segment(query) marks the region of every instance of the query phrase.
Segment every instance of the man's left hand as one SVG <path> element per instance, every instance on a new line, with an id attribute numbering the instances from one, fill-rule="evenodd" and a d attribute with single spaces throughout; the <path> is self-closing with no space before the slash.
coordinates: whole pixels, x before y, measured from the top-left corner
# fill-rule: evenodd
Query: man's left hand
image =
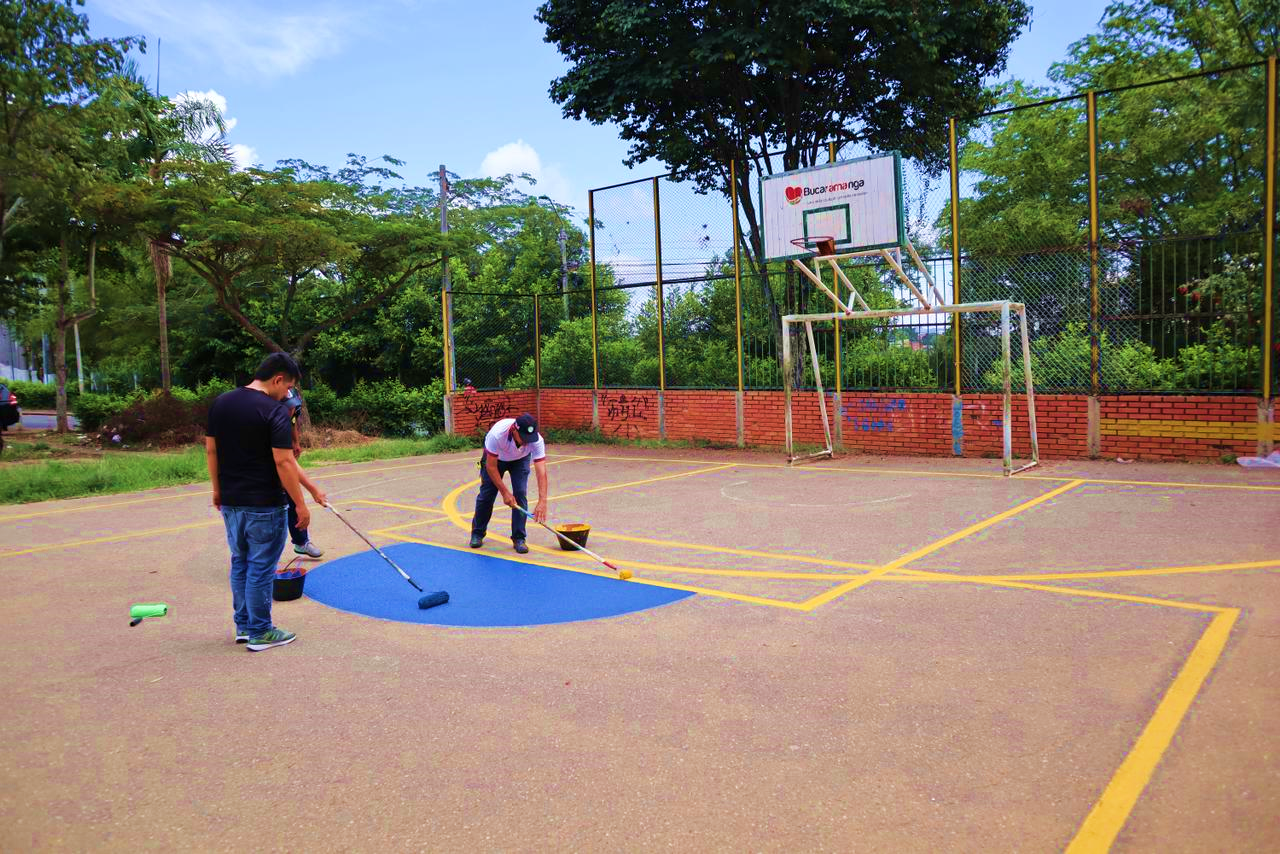
<path id="1" fill-rule="evenodd" d="M 292 449 L 295 460 L 299 458 L 302 452 L 301 446 L 297 444 L 294 444 Z"/>
<path id="2" fill-rule="evenodd" d="M 537 523 L 546 525 L 547 513 L 546 503 L 540 500 L 537 504 L 534 511 L 534 518 Z"/>

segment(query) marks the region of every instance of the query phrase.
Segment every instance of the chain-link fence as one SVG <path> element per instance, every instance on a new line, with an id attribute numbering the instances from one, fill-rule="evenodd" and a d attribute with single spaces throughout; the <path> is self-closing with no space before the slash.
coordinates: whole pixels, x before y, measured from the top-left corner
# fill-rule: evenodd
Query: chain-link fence
<path id="1" fill-rule="evenodd" d="M 1267 361 L 1280 356 L 1274 322 L 1269 338 L 1265 321 L 1268 274 L 1264 261 L 1266 194 L 1268 121 L 1275 123 L 1276 105 L 1266 100 L 1268 68 L 1257 64 L 1148 84 L 1037 101 L 1018 89 L 1002 109 L 957 123 L 955 235 L 948 157 L 902 160 L 905 228 L 929 275 L 926 279 L 902 252 L 903 270 L 920 292 L 936 286 L 945 301 L 967 303 L 1006 300 L 1025 304 L 1033 375 L 1037 389 L 1049 393 L 1261 392 Z M 781 162 L 762 158 L 695 181 L 679 174 L 643 179 L 590 192 L 592 267 L 569 294 L 541 294 L 535 335 L 532 302 L 457 293 L 456 366 L 479 388 L 544 386 L 773 389 L 782 387 L 782 315 L 834 311 L 830 298 L 786 262 L 760 262 L 759 177 Z M 824 386 L 834 390 L 997 391 L 1003 384 L 998 312 L 817 323 L 813 332 Z M 916 306 L 911 290 L 880 258 L 842 260 L 841 267 L 873 310 Z M 793 328 L 794 384 L 805 388 L 815 381 L 800 325 Z M 870 154 L 850 146 L 803 153 L 800 166 Z M 1015 364 L 1022 348 L 1015 334 Z"/>

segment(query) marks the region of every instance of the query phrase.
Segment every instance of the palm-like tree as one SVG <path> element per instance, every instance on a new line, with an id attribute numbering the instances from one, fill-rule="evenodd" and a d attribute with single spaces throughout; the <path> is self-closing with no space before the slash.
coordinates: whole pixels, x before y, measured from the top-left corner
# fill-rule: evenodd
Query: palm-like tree
<path id="1" fill-rule="evenodd" d="M 160 182 L 162 163 L 172 160 L 192 160 L 208 162 L 231 162 L 232 156 L 225 138 L 226 124 L 219 108 L 211 100 L 187 96 L 174 101 L 150 92 L 133 60 L 127 62 L 121 76 L 120 95 L 134 116 L 134 123 L 138 131 L 130 147 L 131 160 L 145 170 L 146 177 L 153 183 Z M 166 291 L 172 276 L 171 257 L 164 251 L 161 236 L 153 235 L 146 239 L 156 278 L 159 331 L 159 347 L 162 389 L 167 392 L 171 386 L 167 329 Z"/>

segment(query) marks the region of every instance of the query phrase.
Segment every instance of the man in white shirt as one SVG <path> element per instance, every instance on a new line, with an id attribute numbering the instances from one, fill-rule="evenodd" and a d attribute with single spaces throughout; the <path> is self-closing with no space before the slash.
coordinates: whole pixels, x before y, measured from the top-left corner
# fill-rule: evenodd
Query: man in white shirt
<path id="1" fill-rule="evenodd" d="M 471 549 L 482 547 L 496 496 L 501 493 L 504 504 L 512 508 L 527 508 L 527 486 L 531 458 L 537 477 L 539 500 L 533 514 L 536 521 L 546 523 L 546 503 L 549 491 L 547 472 L 545 442 L 539 434 L 536 421 L 532 415 L 526 413 L 514 418 L 505 418 L 496 422 L 485 437 L 481 465 L 480 488 L 475 504 L 470 542 Z M 512 538 L 514 551 L 521 554 L 528 553 L 525 513 L 512 512 Z M 508 471 L 511 476 L 511 489 L 504 484 L 502 475 Z"/>

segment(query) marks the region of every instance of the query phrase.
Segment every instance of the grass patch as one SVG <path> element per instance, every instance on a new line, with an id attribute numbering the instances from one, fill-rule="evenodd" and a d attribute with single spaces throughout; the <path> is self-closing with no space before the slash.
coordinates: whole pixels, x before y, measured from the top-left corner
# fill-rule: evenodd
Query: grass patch
<path id="1" fill-rule="evenodd" d="M 128 492 L 208 481 L 204 449 L 198 445 L 177 452 L 157 453 L 130 451 L 109 451 L 99 460 L 88 462 L 64 462 L 52 461 L 0 467 L 0 504 L 14 504 Z M 438 435 L 427 439 L 384 439 L 353 447 L 324 449 L 306 452 L 302 459 L 305 468 L 312 462 L 358 462 L 470 450 L 479 447 L 477 438 Z M 10 458 L 7 447 L 4 458 Z"/>
<path id="2" fill-rule="evenodd" d="M 428 438 L 379 439 L 359 446 L 328 448 L 304 451 L 301 461 L 304 467 L 317 463 L 349 463 L 472 450 L 480 447 L 480 441 L 475 437 L 439 434 Z"/>
<path id="3" fill-rule="evenodd" d="M 94 462 L 66 462 L 52 461 L 0 468 L 0 503 L 9 504 L 71 498 L 91 495 L 120 493 L 197 482 L 208 478 L 203 450 L 193 447 L 177 454 L 111 453 Z"/>

